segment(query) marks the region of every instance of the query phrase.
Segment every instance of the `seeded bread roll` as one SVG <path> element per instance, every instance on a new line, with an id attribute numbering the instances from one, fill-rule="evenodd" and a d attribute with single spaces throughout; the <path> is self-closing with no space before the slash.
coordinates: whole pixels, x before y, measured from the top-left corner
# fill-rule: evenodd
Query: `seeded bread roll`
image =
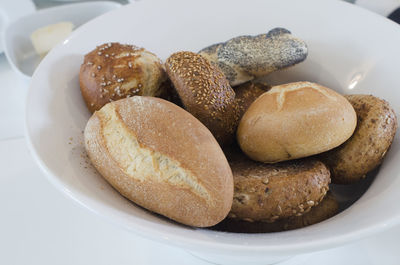
<path id="1" fill-rule="evenodd" d="M 217 65 L 223 72 L 232 86 L 239 85 L 255 78 L 263 76 L 271 72 L 289 67 L 305 60 L 308 54 L 307 44 L 301 40 L 292 36 L 289 30 L 282 28 L 276 28 L 271 30 L 267 33 L 254 36 L 239 36 L 222 43 L 214 44 L 201 50 L 199 54 L 205 57 Z"/>
<path id="2" fill-rule="evenodd" d="M 261 222 L 251 222 L 227 218 L 223 221 L 212 228 L 214 230 L 241 233 L 264 233 L 277 232 L 298 229 L 318 223 L 330 218 L 338 213 L 339 205 L 335 197 L 330 192 L 329 191 L 322 201 L 316 207 L 312 207 L 310 211 L 300 216 L 295 216 L 281 219 L 273 223 Z"/>
<path id="3" fill-rule="evenodd" d="M 90 112 L 96 111 L 109 102 L 136 95 L 151 96 L 159 96 L 164 93 L 164 86 L 161 85 L 167 78 L 159 58 L 151 52 L 133 45 L 124 45 L 117 43 L 107 43 L 99 46 L 85 56 L 83 64 L 81 66 L 79 78 L 80 82 L 81 93 Z"/>
<path id="4" fill-rule="evenodd" d="M 212 226 L 224 219 L 230 210 L 233 196 L 233 181 L 230 167 L 220 147 L 208 129 L 190 114 L 181 108 L 160 98 L 135 96 L 131 98 L 124 99 L 107 104 L 99 111 L 95 112 L 88 122 L 84 133 L 86 150 L 93 164 L 102 176 L 117 190 L 125 197 L 148 210 L 158 213 L 183 224 L 200 227 Z"/>
<path id="5" fill-rule="evenodd" d="M 238 86 L 234 87 L 234 90 L 236 94 L 236 99 L 239 110 L 239 117 L 241 118 L 249 107 L 258 97 L 271 88 L 269 85 L 263 83 L 259 83 L 251 81 L 245 83 Z"/>
<path id="6" fill-rule="evenodd" d="M 324 197 L 329 189 L 330 175 L 328 168 L 322 162 L 312 159 L 297 160 L 279 163 L 271 165 L 252 161 L 243 155 L 237 155 L 235 156 L 229 156 L 229 162 L 232 170 L 234 181 L 234 194 L 232 208 L 229 214 L 230 218 L 238 219 L 248 221 L 256 221 L 273 222 L 279 219 L 286 218 L 293 216 L 300 216 L 310 210 L 312 206 L 317 205 Z"/>
<path id="7" fill-rule="evenodd" d="M 165 65 L 166 71 L 176 90 L 186 110 L 200 120 L 212 133 L 221 145 L 225 145 L 232 142 L 237 127 L 238 119 L 238 107 L 235 98 L 235 92 L 230 86 L 224 75 L 219 68 L 212 64 L 206 59 L 196 53 L 183 51 L 172 54 L 166 61 Z"/>
<path id="8" fill-rule="evenodd" d="M 350 184 L 358 181 L 382 162 L 394 138 L 397 128 L 397 120 L 395 112 L 386 101 L 370 95 L 347 95 L 345 96 L 356 110 L 358 122 L 355 131 L 351 138 L 338 147 L 321 155 L 321 159 L 331 168 L 332 182 L 340 184 Z"/>
<path id="9" fill-rule="evenodd" d="M 273 87 L 255 100 L 245 113 L 240 122 L 237 133 L 238 142 L 242 150 L 253 160 L 270 163 L 300 158 L 317 154 L 333 149 L 343 143 L 353 134 L 357 121 L 356 113 L 346 98 L 334 91 L 318 84 L 307 82 L 297 82 Z"/>

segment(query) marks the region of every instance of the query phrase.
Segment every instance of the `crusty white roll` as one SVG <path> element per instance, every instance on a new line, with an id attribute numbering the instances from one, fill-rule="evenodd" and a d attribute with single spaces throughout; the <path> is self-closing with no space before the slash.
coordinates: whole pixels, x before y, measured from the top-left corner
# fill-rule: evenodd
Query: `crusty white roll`
<path id="1" fill-rule="evenodd" d="M 233 197 L 233 179 L 230 167 L 219 145 L 208 129 L 203 124 L 190 114 L 174 104 L 162 99 L 150 97 L 137 96 L 120 100 L 107 104 L 99 111 L 95 112 L 88 122 L 84 133 L 86 150 L 93 164 L 103 177 L 117 190 L 124 196 L 139 205 L 181 223 L 192 226 L 201 227 L 212 226 L 224 219 L 231 208 Z"/>
<path id="2" fill-rule="evenodd" d="M 346 98 L 334 91 L 318 84 L 309 82 L 296 82 L 274 87 L 254 101 L 241 119 L 237 133 L 237 139 L 242 150 L 253 160 L 270 163 L 300 158 L 324 152 L 338 146 L 347 140 L 354 132 L 357 122 L 355 110 Z"/>

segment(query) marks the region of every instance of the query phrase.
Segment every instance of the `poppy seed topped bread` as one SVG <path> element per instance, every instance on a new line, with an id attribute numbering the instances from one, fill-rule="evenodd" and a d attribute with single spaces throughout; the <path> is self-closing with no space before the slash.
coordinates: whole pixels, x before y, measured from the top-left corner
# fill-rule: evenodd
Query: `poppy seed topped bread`
<path id="1" fill-rule="evenodd" d="M 305 60 L 308 54 L 308 49 L 305 42 L 293 36 L 289 30 L 282 28 L 274 28 L 267 33 L 254 36 L 245 35 L 236 37 L 222 43 L 214 44 L 201 50 L 199 54 L 205 57 L 217 65 L 222 70 L 232 86 L 238 85 L 258 77 L 263 76 L 274 71 L 286 68 L 301 62 Z"/>

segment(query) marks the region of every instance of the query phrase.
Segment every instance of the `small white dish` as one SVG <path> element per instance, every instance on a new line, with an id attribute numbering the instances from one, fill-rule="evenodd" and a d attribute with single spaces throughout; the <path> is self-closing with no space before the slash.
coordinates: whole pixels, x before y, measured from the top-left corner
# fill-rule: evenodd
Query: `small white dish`
<path id="1" fill-rule="evenodd" d="M 54 185 L 85 208 L 130 231 L 154 240 L 181 247 L 202 258 L 220 264 L 268 264 L 280 261 L 296 255 L 339 246 L 382 231 L 400 222 L 400 207 L 396 207 L 400 199 L 400 141 L 398 133 L 376 177 L 367 191 L 359 200 L 337 215 L 323 222 L 301 229 L 286 232 L 263 234 L 238 234 L 191 228 L 167 220 L 136 206 L 118 193 L 92 168 L 84 153 L 82 133 L 90 116 L 82 98 L 79 87 L 79 69 L 85 55 L 100 44 L 114 41 L 133 44 L 144 47 L 164 60 L 173 52 L 181 50 L 197 51 L 204 47 L 239 35 L 264 33 L 275 27 L 285 27 L 308 44 L 309 54 L 305 62 L 286 70 L 267 76 L 270 83 L 281 83 L 304 80 L 316 82 L 346 94 L 372 94 L 387 100 L 396 111 L 399 118 L 400 99 L 398 71 L 400 32 L 397 24 L 361 8 L 336 0 L 308 0 L 304 1 L 286 0 L 267 1 L 255 0 L 250 3 L 240 0 L 202 0 L 195 5 L 179 0 L 147 0 L 136 2 L 100 17 L 79 28 L 61 45 L 52 50 L 39 66 L 32 78 L 26 108 L 26 135 L 30 149 L 35 159 Z"/>
<path id="2" fill-rule="evenodd" d="M 22 17 L 7 25 L 2 35 L 4 51 L 11 66 L 22 78 L 30 78 L 41 60 L 39 55 L 35 51 L 30 38 L 32 32 L 41 27 L 65 21 L 72 22 L 75 29 L 92 19 L 116 8 L 122 6 L 118 2 L 100 1 L 98 2 L 87 2 L 64 5 L 40 10 L 36 12 Z"/>

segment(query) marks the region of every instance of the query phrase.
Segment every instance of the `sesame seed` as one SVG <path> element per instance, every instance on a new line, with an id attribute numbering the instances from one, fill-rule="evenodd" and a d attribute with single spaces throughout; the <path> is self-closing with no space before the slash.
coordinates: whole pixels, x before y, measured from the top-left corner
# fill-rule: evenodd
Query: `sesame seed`
<path id="1" fill-rule="evenodd" d="M 94 73 L 91 74 L 92 77 L 96 77 L 96 74 Z"/>
<path id="2" fill-rule="evenodd" d="M 108 58 L 109 56 L 109 54 L 105 54 L 105 57 Z"/>
<path id="3" fill-rule="evenodd" d="M 98 70 L 101 70 L 102 67 L 99 65 L 97 67 Z"/>
<path id="4" fill-rule="evenodd" d="M 100 56 L 101 54 L 102 56 L 102 52 L 99 51 L 97 54 Z"/>
<path id="5" fill-rule="evenodd" d="M 310 200 L 311 201 L 307 201 L 307 203 L 309 206 L 313 206 L 314 205 L 314 201 Z"/>
<path id="6" fill-rule="evenodd" d="M 113 82 L 109 81 L 108 80 L 107 85 L 111 85 L 111 83 Z"/>
<path id="7" fill-rule="evenodd" d="M 131 68 L 132 68 L 132 62 L 128 62 L 128 67 Z"/>
<path id="8" fill-rule="evenodd" d="M 87 62 L 87 65 L 93 65 L 93 62 Z"/>
<path id="9" fill-rule="evenodd" d="M 110 43 L 108 43 L 107 46 L 110 47 L 113 45 Z"/>

